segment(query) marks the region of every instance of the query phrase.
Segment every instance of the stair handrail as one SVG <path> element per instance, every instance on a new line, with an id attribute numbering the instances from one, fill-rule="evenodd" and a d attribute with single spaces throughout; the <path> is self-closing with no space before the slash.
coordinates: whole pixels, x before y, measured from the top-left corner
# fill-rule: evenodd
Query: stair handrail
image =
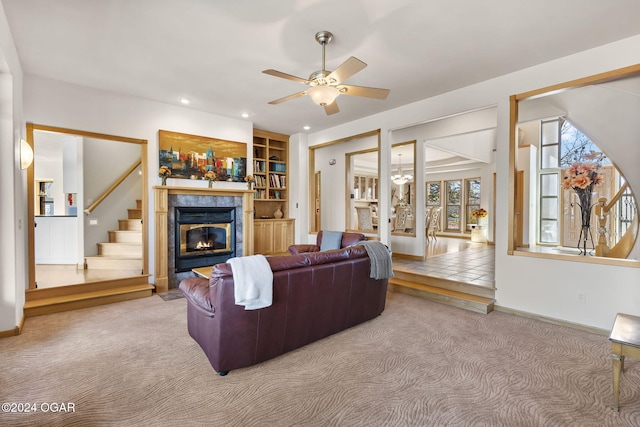
<path id="1" fill-rule="evenodd" d="M 603 197 L 599 198 L 598 202 L 595 206 L 595 212 L 599 220 L 598 235 L 598 244 L 596 247 L 596 256 L 623 258 L 627 257 L 631 249 L 628 242 L 631 239 L 635 240 L 636 233 L 630 227 L 620 241 L 616 242 L 613 248 L 610 248 L 605 235 L 607 231 L 605 227 L 606 222 L 611 210 L 623 195 L 628 186 L 626 181 L 618 190 L 612 199 L 607 204 L 607 198 Z M 617 250 L 612 250 L 618 246 Z M 626 255 L 622 254 L 627 251 Z M 632 233 L 628 233 L 631 229 Z M 621 248 L 629 248 L 626 250 Z M 636 227 L 637 229 L 637 220 Z"/>
<path id="2" fill-rule="evenodd" d="M 120 176 L 109 188 L 88 207 L 84 211 L 85 214 L 88 215 L 110 195 L 130 174 L 141 165 L 142 161 L 140 158 L 136 163 Z"/>

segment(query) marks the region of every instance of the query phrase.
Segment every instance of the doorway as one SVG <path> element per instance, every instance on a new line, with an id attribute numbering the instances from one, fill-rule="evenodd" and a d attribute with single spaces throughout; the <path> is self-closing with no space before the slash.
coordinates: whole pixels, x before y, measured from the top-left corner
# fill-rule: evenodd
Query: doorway
<path id="1" fill-rule="evenodd" d="M 28 123 L 27 128 L 27 141 L 34 150 L 34 161 L 27 171 L 29 291 L 47 288 L 100 282 L 128 277 L 145 276 L 148 271 L 147 225 L 147 141 L 132 138 Z M 122 262 L 107 267 L 87 269 L 87 255 L 103 250 L 97 248 L 93 229 L 102 225 L 108 228 L 102 239 L 108 249 L 112 240 L 135 238 L 138 243 L 129 244 L 142 254 L 138 264 Z M 137 223 L 138 231 L 117 234 L 122 220 L 126 223 Z M 138 219 L 114 218 L 112 214 L 126 204 L 131 210 L 125 208 L 124 216 L 134 215 Z"/>

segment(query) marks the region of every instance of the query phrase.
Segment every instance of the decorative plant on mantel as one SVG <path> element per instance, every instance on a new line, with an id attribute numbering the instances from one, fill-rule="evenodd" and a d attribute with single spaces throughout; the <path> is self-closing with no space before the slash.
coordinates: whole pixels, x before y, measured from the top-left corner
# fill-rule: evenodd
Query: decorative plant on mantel
<path id="1" fill-rule="evenodd" d="M 255 178 L 252 176 L 254 175 L 246 175 L 245 180 L 247 183 L 249 191 L 250 190 L 252 190 L 252 186 L 255 181 Z"/>
<path id="2" fill-rule="evenodd" d="M 213 183 L 217 178 L 217 176 L 215 172 L 211 170 L 208 170 L 203 176 L 204 179 L 208 181 L 208 188 L 212 188 L 213 184 Z"/>
<path id="3" fill-rule="evenodd" d="M 163 186 L 166 185 L 166 181 L 167 179 L 171 174 L 171 169 L 167 166 L 161 166 L 159 169 L 158 175 L 161 179 L 162 180 L 161 182 Z"/>

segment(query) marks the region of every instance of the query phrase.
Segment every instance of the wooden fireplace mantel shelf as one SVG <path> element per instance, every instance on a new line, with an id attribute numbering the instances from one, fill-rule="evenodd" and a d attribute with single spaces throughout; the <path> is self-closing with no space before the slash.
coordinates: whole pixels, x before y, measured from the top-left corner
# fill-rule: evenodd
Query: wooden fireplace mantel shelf
<path id="1" fill-rule="evenodd" d="M 215 183 L 213 188 L 193 187 L 171 186 L 153 186 L 154 191 L 162 190 L 166 190 L 168 194 L 182 194 L 217 195 L 215 194 L 230 196 L 243 195 L 249 193 L 253 197 L 255 190 L 215 187 Z"/>
<path id="2" fill-rule="evenodd" d="M 175 195 L 225 196 L 242 197 L 243 227 L 242 231 L 243 241 L 243 256 L 253 255 L 254 227 L 253 217 L 254 211 L 254 191 L 246 189 L 185 187 L 171 186 L 153 186 L 154 192 L 155 234 L 155 283 L 156 291 L 160 293 L 168 291 L 168 216 L 169 212 L 168 195 Z"/>

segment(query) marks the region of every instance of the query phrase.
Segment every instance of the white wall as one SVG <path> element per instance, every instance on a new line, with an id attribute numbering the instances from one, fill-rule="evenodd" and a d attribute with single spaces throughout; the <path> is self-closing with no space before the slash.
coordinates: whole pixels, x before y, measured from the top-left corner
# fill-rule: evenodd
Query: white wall
<path id="1" fill-rule="evenodd" d="M 455 114 L 496 105 L 497 121 L 496 171 L 497 175 L 496 202 L 496 296 L 498 305 L 539 315 L 604 329 L 610 328 L 617 312 L 640 315 L 640 269 L 634 266 L 622 267 L 583 262 L 570 262 L 528 257 L 507 255 L 509 174 L 509 96 L 516 94 L 640 63 L 640 35 L 523 70 L 353 122 L 309 135 L 309 144 L 313 145 L 381 128 L 383 137 L 381 151 L 381 176 L 388 175 L 390 162 L 388 132 L 393 130 Z M 586 303 L 578 302 L 578 293 L 587 293 Z M 640 189 L 640 182 L 630 182 L 632 188 Z M 389 192 L 383 186 L 381 200 Z"/>
<path id="2" fill-rule="evenodd" d="M 140 167 L 126 178 L 122 185 L 118 186 L 94 211 L 87 215 L 80 213 L 99 197 L 118 179 L 141 158 L 141 148 L 139 144 L 88 138 L 82 138 L 83 158 L 82 163 L 84 171 L 83 177 L 84 201 L 79 207 L 79 214 L 83 219 L 84 234 L 83 245 L 83 256 L 96 256 L 98 251 L 97 243 L 108 241 L 108 230 L 115 230 L 119 228 L 118 220 L 128 218 L 128 210 L 136 207 L 136 200 L 142 200 L 142 177 L 138 173 Z"/>
<path id="3" fill-rule="evenodd" d="M 377 136 L 369 136 L 321 148 L 315 150 L 315 172 L 321 171 L 321 229 L 326 230 L 346 230 L 346 209 L 345 205 L 346 179 L 346 173 L 345 154 L 378 147 L 378 137 Z M 330 159 L 335 159 L 336 163 L 333 165 L 328 164 Z"/>
<path id="4" fill-rule="evenodd" d="M 23 73 L 2 5 L 0 2 L 0 183 L 0 201 L 0 237 L 0 328 L 0 332 L 14 330 L 20 323 L 22 317 L 27 279 L 27 253 L 25 220 L 26 216 L 26 172 L 20 169 L 20 140 L 24 135 L 24 131 L 22 111 Z"/>
<path id="5" fill-rule="evenodd" d="M 309 172 L 307 151 L 308 149 L 308 139 L 306 134 L 295 134 L 290 137 L 289 152 L 289 216 L 296 219 L 294 226 L 294 241 L 297 243 L 308 243 L 315 244 L 317 238 L 308 234 L 309 226 L 309 204 L 307 187 L 309 183 L 307 179 Z M 294 179 L 294 177 L 299 177 L 299 179 Z"/>

